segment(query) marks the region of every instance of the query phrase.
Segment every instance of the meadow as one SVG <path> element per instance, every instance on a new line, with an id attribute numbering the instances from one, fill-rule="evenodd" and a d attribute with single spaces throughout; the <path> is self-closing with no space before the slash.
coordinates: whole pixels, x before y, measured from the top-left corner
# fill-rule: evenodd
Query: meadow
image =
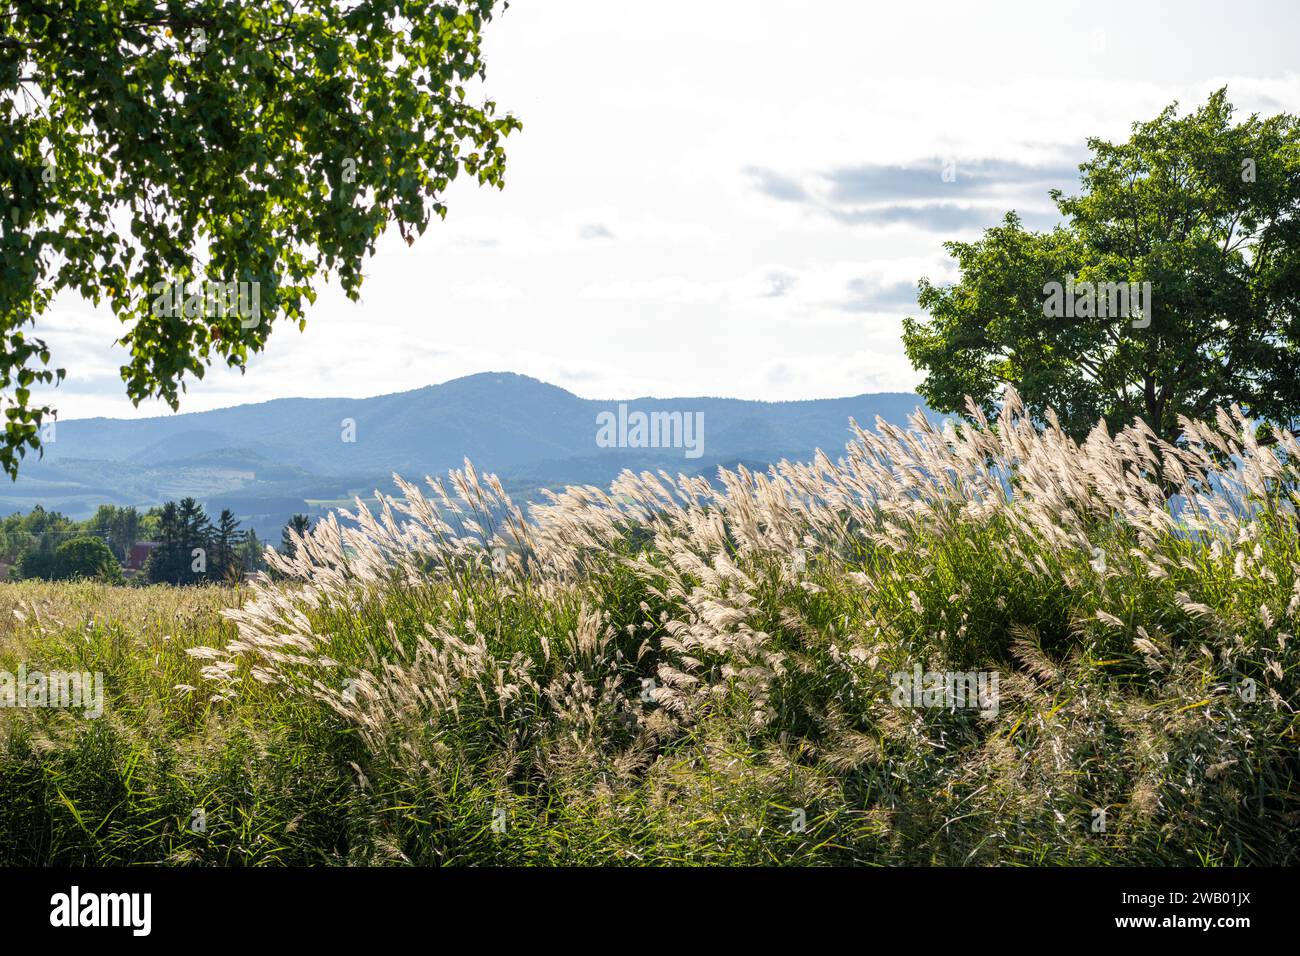
<path id="1" fill-rule="evenodd" d="M 116 587 L 88 582 L 0 584 L 0 669 L 102 671 L 108 700 L 98 720 L 55 709 L 0 710 L 0 864 L 483 865 L 1254 865 L 1300 863 L 1296 696 L 1300 613 L 1299 446 L 1292 435 L 1261 448 L 1251 423 L 1228 411 L 1209 423 L 1185 422 L 1183 443 L 1172 447 L 1138 426 L 1073 442 L 1053 424 L 1028 421 L 1013 394 L 995 423 L 856 427 L 844 456 L 704 478 L 625 473 L 611 488 L 573 487 L 524 514 L 495 479 L 466 468 L 318 525 L 289 557 L 271 554 L 273 573 L 246 587 Z M 916 672 L 997 675 L 995 707 L 898 693 L 901 681 Z"/>

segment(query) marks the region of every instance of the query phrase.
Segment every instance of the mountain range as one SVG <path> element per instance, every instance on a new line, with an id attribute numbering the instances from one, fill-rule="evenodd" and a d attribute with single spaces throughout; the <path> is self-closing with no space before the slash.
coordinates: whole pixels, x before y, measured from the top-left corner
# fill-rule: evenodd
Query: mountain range
<path id="1" fill-rule="evenodd" d="M 589 400 L 539 380 L 512 373 L 482 373 L 406 392 L 367 398 L 282 399 L 209 411 L 139 419 L 94 418 L 59 422 L 42 458 L 23 461 L 18 481 L 0 488 L 0 513 L 28 510 L 38 504 L 82 520 L 102 504 L 150 506 L 192 494 L 213 514 L 227 507 L 262 536 L 275 536 L 291 514 L 317 514 L 392 487 L 393 472 L 409 479 L 443 475 L 468 457 L 480 472 L 496 472 L 516 501 L 540 500 L 540 489 L 576 484 L 606 485 L 624 468 L 712 475 L 720 465 L 763 468 L 784 458 L 807 459 L 819 447 L 835 458 L 849 438 L 850 416 L 867 427 L 879 416 L 900 426 L 924 402 L 913 393 L 876 393 L 836 399 L 778 402 L 715 398 Z M 687 447 L 637 447 L 636 413 L 683 415 Z M 600 422 L 619 418 L 624 425 L 599 441 Z M 693 422 L 702 422 L 702 444 L 691 447 Z M 606 447 L 612 433 L 622 447 Z"/>

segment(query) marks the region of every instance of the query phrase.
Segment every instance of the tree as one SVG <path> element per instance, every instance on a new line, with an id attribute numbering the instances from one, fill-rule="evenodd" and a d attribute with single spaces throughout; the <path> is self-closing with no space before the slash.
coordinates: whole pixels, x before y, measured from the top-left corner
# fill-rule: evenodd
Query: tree
<path id="1" fill-rule="evenodd" d="M 306 535 L 310 530 L 310 517 L 304 514 L 294 514 L 282 531 L 281 553 L 288 557 L 293 557 L 296 553 L 296 544 L 290 532 L 295 532 L 300 536 Z"/>
<path id="2" fill-rule="evenodd" d="M 7 398 L 0 464 L 13 477 L 24 454 L 39 448 L 41 424 L 55 409 L 33 402 L 31 386 L 57 383 L 66 370 L 52 367 L 50 349 L 28 330 L 60 291 L 73 290 L 96 303 L 106 302 L 128 327 L 121 340 L 131 354 L 121 373 L 132 401 L 159 396 L 176 409 L 187 375 L 201 376 L 215 359 L 243 369 L 250 354 L 262 350 L 277 317 L 305 326 L 305 304 L 315 300 L 314 281 L 336 277 L 351 299 L 359 296 L 363 262 L 391 220 L 408 243 L 446 210 L 441 197 L 461 170 L 497 188 L 504 182 L 504 137 L 521 125 L 511 116 L 497 118 L 492 100 L 475 103 L 465 87 L 484 75 L 480 33 L 494 12 L 495 0 L 421 0 L 339 3 L 328 0 L 138 0 L 69 4 L 16 0 L 0 20 L 0 394 Z"/>
<path id="3" fill-rule="evenodd" d="M 56 571 L 54 547 L 35 546 L 22 553 L 17 565 L 17 574 L 13 575 L 13 579 L 41 579 L 50 580 L 54 578 Z"/>
<path id="4" fill-rule="evenodd" d="M 152 583 L 180 583 L 184 576 L 184 566 L 183 542 L 175 502 L 167 502 L 157 513 L 157 533 L 158 547 L 150 553 L 143 570 L 146 579 Z"/>
<path id="5" fill-rule="evenodd" d="M 52 578 L 59 580 L 69 580 L 85 578 L 93 578 L 115 582 L 121 579 L 120 568 L 109 546 L 101 538 L 86 536 L 71 539 L 58 546 L 54 553 L 53 571 Z"/>
<path id="6" fill-rule="evenodd" d="M 239 546 L 238 550 L 241 567 L 249 571 L 263 570 L 266 566 L 263 553 L 266 546 L 258 537 L 254 529 L 249 529 L 246 536 Z"/>
<path id="7" fill-rule="evenodd" d="M 111 505 L 100 505 L 92 518 L 84 524 L 87 529 L 96 532 L 104 538 L 119 561 L 124 561 L 139 538 L 140 516 L 134 507 L 118 507 Z"/>
<path id="8" fill-rule="evenodd" d="M 76 523 L 59 512 L 46 510 L 38 504 L 26 515 L 6 518 L 6 554 L 18 557 L 16 578 L 39 578 L 50 579 L 54 573 L 54 553 L 58 545 L 76 533 Z"/>
<path id="9" fill-rule="evenodd" d="M 239 523 L 230 509 L 223 509 L 211 533 L 213 559 L 209 569 L 209 576 L 218 581 L 231 582 L 238 581 L 242 576 L 244 565 L 238 550 L 244 540 L 244 534 L 239 529 Z"/>
<path id="10" fill-rule="evenodd" d="M 153 583 L 192 584 L 207 578 L 212 547 L 210 523 L 204 510 L 191 496 L 179 502 L 167 502 L 158 513 L 158 547 L 150 555 L 144 570 L 146 578 Z"/>
<path id="11" fill-rule="evenodd" d="M 903 341 L 911 364 L 928 374 L 919 391 L 934 410 L 960 413 L 968 394 L 990 415 L 1005 384 L 1014 385 L 1035 415 L 1053 407 L 1068 433 L 1081 438 L 1103 415 L 1115 427 L 1141 417 L 1165 441 L 1180 437 L 1179 414 L 1203 419 L 1217 406 L 1238 403 L 1255 418 L 1278 422 L 1300 412 L 1300 122 L 1286 114 L 1234 124 L 1226 90 L 1219 90 L 1198 110 L 1179 119 L 1176 102 L 1150 122 L 1136 123 L 1127 143 L 1089 139 L 1092 158 L 1081 165 L 1082 195 L 1066 198 L 1056 189 L 1050 194 L 1067 222 L 1046 233 L 1026 231 L 1013 212 L 976 242 L 945 244 L 960 266 L 960 282 L 943 288 L 921 279 L 918 300 L 929 319 L 905 319 Z"/>

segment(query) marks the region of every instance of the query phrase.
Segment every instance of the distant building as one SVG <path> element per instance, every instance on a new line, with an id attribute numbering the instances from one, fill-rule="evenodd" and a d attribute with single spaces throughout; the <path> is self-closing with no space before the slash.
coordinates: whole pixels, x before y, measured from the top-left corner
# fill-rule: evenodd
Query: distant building
<path id="1" fill-rule="evenodd" d="M 161 545 L 157 542 L 137 542 L 131 549 L 124 564 L 124 571 L 130 575 L 142 571 L 150 554 Z"/>

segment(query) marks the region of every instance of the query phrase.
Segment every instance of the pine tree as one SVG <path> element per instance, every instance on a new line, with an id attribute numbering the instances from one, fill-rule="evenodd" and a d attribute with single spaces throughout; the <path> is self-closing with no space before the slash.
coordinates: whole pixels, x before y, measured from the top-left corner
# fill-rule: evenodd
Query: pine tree
<path id="1" fill-rule="evenodd" d="M 296 546 L 290 534 L 291 530 L 301 535 L 305 535 L 309 532 L 311 523 L 308 515 L 295 513 L 282 531 L 282 538 L 280 552 L 289 557 L 293 557 L 296 552 Z"/>
<path id="2" fill-rule="evenodd" d="M 194 583 L 207 577 L 212 555 L 212 531 L 211 524 L 202 506 L 192 496 L 180 500 L 177 513 L 183 536 L 183 583 Z"/>
<path id="3" fill-rule="evenodd" d="M 206 579 L 211 558 L 212 544 L 211 524 L 202 507 L 190 496 L 179 502 L 169 502 L 157 513 L 159 545 L 146 564 L 146 576 L 152 583 L 190 584 Z"/>
<path id="4" fill-rule="evenodd" d="M 175 502 L 167 502 L 162 508 L 156 510 L 157 532 L 158 547 L 151 553 L 145 565 L 144 572 L 146 578 L 152 583 L 179 583 L 180 553 L 181 539 Z"/>
<path id="5" fill-rule="evenodd" d="M 243 564 L 238 550 L 245 536 L 239 529 L 239 523 L 230 509 L 223 509 L 212 532 L 212 561 L 209 567 L 209 577 L 215 580 L 231 583 L 237 582 L 242 576 Z"/>

